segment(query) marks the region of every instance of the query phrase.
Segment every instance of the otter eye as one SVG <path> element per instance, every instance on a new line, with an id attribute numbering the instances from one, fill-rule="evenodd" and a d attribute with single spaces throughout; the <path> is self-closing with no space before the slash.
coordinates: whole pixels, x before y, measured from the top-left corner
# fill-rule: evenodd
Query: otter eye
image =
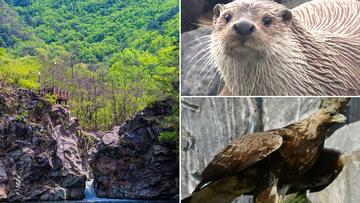
<path id="1" fill-rule="evenodd" d="M 230 14 L 226 14 L 225 19 L 226 22 L 229 22 L 230 21 L 232 16 Z"/>
<path id="2" fill-rule="evenodd" d="M 329 113 L 329 117 L 330 115 L 331 117 L 336 115 L 336 113 Z"/>
<path id="3" fill-rule="evenodd" d="M 266 27 L 270 26 L 271 22 L 271 19 L 268 17 L 264 17 L 262 21 L 265 27 L 266 25 Z"/>

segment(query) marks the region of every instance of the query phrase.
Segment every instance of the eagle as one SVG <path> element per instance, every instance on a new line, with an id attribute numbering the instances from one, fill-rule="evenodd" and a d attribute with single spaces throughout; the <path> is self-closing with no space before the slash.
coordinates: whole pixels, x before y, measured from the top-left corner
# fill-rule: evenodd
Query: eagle
<path id="1" fill-rule="evenodd" d="M 344 115 L 330 111 L 326 109 L 320 109 L 307 118 L 278 129 L 274 129 L 263 132 L 242 135 L 233 141 L 218 154 L 214 158 L 208 165 L 201 174 L 201 180 L 192 194 L 188 197 L 182 200 L 183 203 L 229 203 L 243 194 L 253 194 L 253 202 L 279 202 L 279 197 L 288 194 L 300 191 L 310 190 L 310 192 L 314 192 L 322 190 L 334 180 L 342 170 L 344 166 L 344 154 L 337 150 L 324 148 L 324 143 L 328 130 L 333 125 L 346 122 L 346 118 Z"/>

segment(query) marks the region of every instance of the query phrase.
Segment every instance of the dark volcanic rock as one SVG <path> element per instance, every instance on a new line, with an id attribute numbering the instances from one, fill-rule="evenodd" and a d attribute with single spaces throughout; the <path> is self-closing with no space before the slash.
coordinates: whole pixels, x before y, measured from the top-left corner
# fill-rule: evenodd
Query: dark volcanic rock
<path id="1" fill-rule="evenodd" d="M 111 131 L 102 137 L 101 142 L 97 145 L 95 153 L 92 156 L 92 166 L 95 179 L 94 183 L 96 193 L 99 197 L 114 198 L 139 199 L 170 199 L 178 193 L 179 164 L 177 159 L 177 155 L 173 152 L 176 148 L 177 143 L 164 143 L 158 141 L 158 135 L 168 129 L 158 123 L 158 119 L 171 114 L 171 105 L 165 103 L 161 103 L 151 108 L 145 108 L 143 112 L 138 113 L 135 118 L 126 122 L 121 126 L 114 127 Z"/>
<path id="2" fill-rule="evenodd" d="M 86 175 L 83 171 L 83 161 L 79 154 L 78 143 L 84 143 L 79 137 L 82 134 L 77 130 L 78 123 L 76 118 L 70 116 L 69 109 L 65 108 L 60 105 L 51 106 L 47 101 L 41 99 L 37 101 L 37 97 L 33 92 L 28 90 L 19 89 L 8 93 L 0 92 L 0 201 L 13 201 L 56 200 L 83 199 L 86 179 Z"/>

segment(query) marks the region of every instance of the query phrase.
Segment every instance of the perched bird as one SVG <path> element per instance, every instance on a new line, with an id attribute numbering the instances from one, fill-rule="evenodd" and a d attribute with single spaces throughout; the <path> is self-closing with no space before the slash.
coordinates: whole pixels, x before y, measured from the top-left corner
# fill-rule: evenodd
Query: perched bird
<path id="1" fill-rule="evenodd" d="M 232 202 L 236 198 L 244 194 L 254 194 L 253 202 L 279 202 L 279 196 L 284 196 L 288 193 L 307 190 L 314 191 L 318 191 L 324 188 L 332 182 L 342 170 L 344 165 L 344 155 L 340 151 L 329 149 L 323 149 L 326 134 L 330 127 L 336 124 L 346 122 L 346 117 L 338 113 L 333 113 L 326 109 L 320 109 L 307 118 L 279 129 L 275 129 L 264 132 L 243 135 L 234 140 L 217 155 L 214 158 L 204 170 L 201 175 L 201 181 L 192 194 L 192 195 L 182 200 L 183 203 L 220 203 Z"/>

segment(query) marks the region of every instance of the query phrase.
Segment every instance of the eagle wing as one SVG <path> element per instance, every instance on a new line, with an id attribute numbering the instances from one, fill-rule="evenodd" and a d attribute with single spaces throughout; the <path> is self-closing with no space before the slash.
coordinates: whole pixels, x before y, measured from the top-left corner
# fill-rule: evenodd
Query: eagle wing
<path id="1" fill-rule="evenodd" d="M 317 192 L 322 190 L 332 183 L 344 168 L 345 160 L 345 155 L 341 151 L 334 149 L 324 148 L 318 159 L 309 171 L 296 181 L 292 185 L 288 192 L 288 194 L 294 193 L 299 191 L 303 191 L 310 190 L 310 192 Z"/>
<path id="2" fill-rule="evenodd" d="M 199 184 L 194 191 L 195 192 L 201 189 L 204 184 L 217 180 L 226 175 L 234 174 L 243 170 L 257 162 L 263 159 L 270 154 L 280 148 L 283 142 L 282 136 L 276 134 L 276 130 L 271 132 L 265 132 L 242 135 L 233 141 L 218 154 L 214 158 L 201 174 L 202 180 Z"/>

